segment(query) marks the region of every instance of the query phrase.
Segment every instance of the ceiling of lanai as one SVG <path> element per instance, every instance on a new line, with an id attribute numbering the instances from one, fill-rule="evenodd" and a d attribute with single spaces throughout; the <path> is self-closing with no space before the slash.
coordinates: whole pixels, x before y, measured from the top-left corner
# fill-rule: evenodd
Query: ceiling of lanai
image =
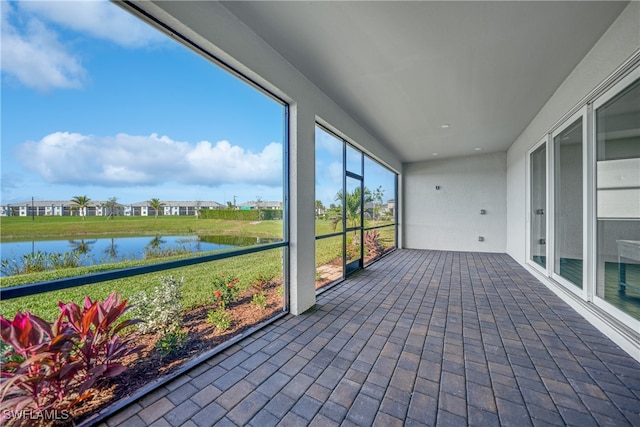
<path id="1" fill-rule="evenodd" d="M 437 158 L 468 155 L 506 150 L 526 127 L 539 110 L 625 7 L 627 2 L 556 1 L 472 2 L 389 1 L 313 2 L 231 1 L 222 3 L 225 7 L 331 98 L 354 119 L 404 161 L 417 161 Z"/>

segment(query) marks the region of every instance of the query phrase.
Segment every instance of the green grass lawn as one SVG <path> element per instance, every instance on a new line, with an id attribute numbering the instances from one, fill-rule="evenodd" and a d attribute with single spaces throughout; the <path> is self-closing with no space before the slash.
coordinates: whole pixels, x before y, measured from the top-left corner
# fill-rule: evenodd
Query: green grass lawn
<path id="1" fill-rule="evenodd" d="M 105 298 L 114 291 L 128 298 L 141 291 L 150 291 L 158 285 L 160 276 L 184 277 L 183 300 L 184 309 L 210 304 L 212 300 L 212 281 L 221 275 L 239 277 L 241 288 L 248 288 L 259 274 L 278 279 L 283 277 L 283 249 L 274 249 L 267 251 L 175 269 L 35 295 L 0 302 L 0 314 L 11 319 L 17 311 L 29 311 L 51 321 L 58 315 L 57 303 L 73 301 L 80 304 L 87 294 L 92 300 Z M 276 220 L 258 222 L 197 219 L 193 217 L 150 217 L 117 217 L 108 221 L 105 217 L 88 217 L 84 220 L 77 217 L 37 217 L 35 221 L 24 217 L 6 217 L 1 219 L 2 241 L 32 239 L 52 239 L 71 236 L 95 237 L 109 235 L 172 235 L 189 234 L 230 235 L 264 237 L 282 237 L 282 221 Z M 0 278 L 0 287 L 14 286 L 88 274 L 114 269 L 124 268 L 183 258 L 190 258 L 192 253 L 160 259 L 124 261 L 106 264 L 6 277 Z M 316 265 L 322 265 L 342 256 L 342 237 L 318 240 L 316 248 Z M 379 229 L 385 246 L 393 245 L 393 227 Z M 331 221 L 318 220 L 315 228 L 325 234 L 333 233 Z"/>
<path id="2" fill-rule="evenodd" d="M 160 235 L 232 235 L 262 237 L 283 237 L 283 220 L 273 220 L 257 222 L 234 220 L 198 219 L 193 216 L 159 216 L 157 219 L 153 217 L 127 217 L 121 216 L 110 219 L 106 217 L 87 217 L 83 219 L 77 216 L 71 217 L 44 216 L 33 219 L 29 217 L 0 217 L 0 241 L 51 240 L 73 236 L 78 238 L 99 237 L 151 236 Z"/>
<path id="3" fill-rule="evenodd" d="M 185 310 L 196 307 L 211 304 L 213 300 L 213 280 L 222 275 L 226 277 L 238 277 L 240 289 L 248 289 L 260 274 L 275 279 L 283 279 L 282 260 L 283 249 L 279 248 L 258 253 L 246 255 L 190 266 L 115 280 L 8 300 L 0 302 L 0 314 L 11 319 L 17 311 L 29 311 L 50 321 L 59 314 L 57 303 L 74 301 L 80 305 L 87 294 L 92 300 L 105 299 L 113 291 L 128 299 L 140 291 L 148 292 L 160 284 L 159 277 L 164 276 L 184 277 L 182 306 Z M 29 275 L 34 282 L 44 280 L 43 273 Z"/>

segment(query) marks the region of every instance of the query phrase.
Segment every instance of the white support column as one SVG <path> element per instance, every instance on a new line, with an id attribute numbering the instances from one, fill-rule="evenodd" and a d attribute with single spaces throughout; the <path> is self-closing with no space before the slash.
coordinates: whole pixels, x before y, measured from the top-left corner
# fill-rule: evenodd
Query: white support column
<path id="1" fill-rule="evenodd" d="M 315 205 L 315 148 L 314 144 L 315 116 L 312 109 L 305 109 L 304 105 L 296 104 L 290 106 L 289 129 L 289 185 L 290 199 L 289 203 L 290 213 L 289 229 L 290 247 L 290 312 L 295 315 L 300 314 L 312 307 L 315 303 L 315 217 L 314 213 Z"/>

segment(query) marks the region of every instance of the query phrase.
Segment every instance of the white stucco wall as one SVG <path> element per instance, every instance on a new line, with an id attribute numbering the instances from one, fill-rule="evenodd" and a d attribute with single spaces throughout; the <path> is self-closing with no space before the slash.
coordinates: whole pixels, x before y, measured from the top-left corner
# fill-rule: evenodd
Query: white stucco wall
<path id="1" fill-rule="evenodd" d="M 404 194 L 403 247 L 410 248 L 463 251 L 504 252 L 506 248 L 506 153 L 489 154 L 404 164 Z M 481 209 L 486 210 L 486 215 L 481 215 Z M 484 242 L 479 241 L 479 236 L 484 236 Z"/>
<path id="2" fill-rule="evenodd" d="M 528 126 L 507 151 L 507 235 L 506 252 L 521 264 L 526 262 L 525 248 L 526 242 L 526 191 L 526 152 L 541 139 L 550 128 L 611 74 L 640 48 L 640 1 L 630 3 L 618 18 L 552 96 Z"/>

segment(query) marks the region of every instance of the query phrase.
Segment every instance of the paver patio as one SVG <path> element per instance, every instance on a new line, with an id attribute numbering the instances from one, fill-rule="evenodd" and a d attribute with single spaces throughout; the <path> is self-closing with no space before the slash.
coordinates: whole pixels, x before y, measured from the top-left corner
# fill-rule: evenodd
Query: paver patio
<path id="1" fill-rule="evenodd" d="M 318 297 L 316 306 L 301 316 L 286 316 L 240 342 L 107 419 L 102 426 L 219 426 L 368 425 L 515 426 L 640 426 L 640 364 L 614 344 L 507 255 L 414 250 L 398 250 Z"/>

